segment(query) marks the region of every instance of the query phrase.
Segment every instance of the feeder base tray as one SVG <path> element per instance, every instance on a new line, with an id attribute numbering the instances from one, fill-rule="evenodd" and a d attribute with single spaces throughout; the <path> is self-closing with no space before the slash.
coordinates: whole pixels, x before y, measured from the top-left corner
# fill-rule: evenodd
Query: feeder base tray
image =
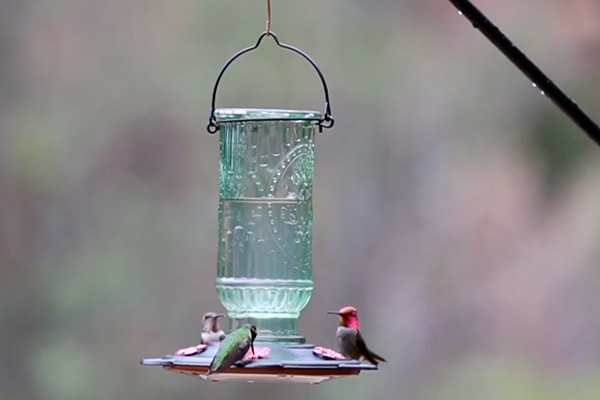
<path id="1" fill-rule="evenodd" d="M 197 377 L 210 381 L 277 382 L 315 384 L 332 379 L 357 375 L 363 370 L 378 370 L 377 366 L 355 360 L 337 358 L 335 352 L 308 344 L 302 345 L 279 345 L 267 343 L 256 343 L 255 346 L 268 346 L 270 350 L 269 356 L 265 358 L 254 360 L 244 366 L 234 366 L 222 372 L 207 375 L 208 368 L 218 348 L 218 344 L 208 345 L 205 350 L 198 354 L 191 356 L 168 355 L 162 358 L 146 358 L 141 361 L 141 365 L 154 366 L 161 366 L 167 370 Z"/>

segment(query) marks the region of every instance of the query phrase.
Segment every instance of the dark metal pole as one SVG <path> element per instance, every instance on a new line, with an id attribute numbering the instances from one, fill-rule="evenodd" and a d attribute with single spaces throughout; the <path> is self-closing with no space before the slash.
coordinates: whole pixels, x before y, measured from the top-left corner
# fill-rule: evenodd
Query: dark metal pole
<path id="1" fill-rule="evenodd" d="M 590 138 L 600 145 L 600 127 L 572 100 L 558 87 L 523 53 L 482 13 L 468 0 L 449 0 L 464 16 L 470 20 L 475 28 L 480 30 L 508 59 L 528 77 L 543 94 L 549 98 L 582 129 L 585 131 Z"/>

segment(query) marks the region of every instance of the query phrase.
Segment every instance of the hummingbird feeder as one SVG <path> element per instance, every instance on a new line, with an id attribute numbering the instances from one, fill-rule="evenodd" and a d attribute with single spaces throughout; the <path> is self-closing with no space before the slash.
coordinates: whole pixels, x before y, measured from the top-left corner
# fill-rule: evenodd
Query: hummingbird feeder
<path id="1" fill-rule="evenodd" d="M 345 358 L 335 351 L 306 343 L 297 330 L 297 319 L 309 301 L 313 290 L 312 263 L 312 193 L 314 170 L 314 142 L 316 132 L 334 126 L 327 84 L 317 64 L 302 50 L 281 42 L 270 29 L 270 8 L 268 3 L 267 30 L 261 34 L 255 44 L 236 53 L 223 65 L 213 88 L 210 118 L 207 129 L 210 134 L 218 133 L 220 150 L 218 222 L 219 226 L 216 292 L 231 321 L 230 330 L 249 322 L 257 327 L 256 345 L 258 357 L 242 366 L 233 366 L 220 373 L 207 374 L 209 365 L 219 346 L 215 344 L 192 346 L 161 358 L 144 358 L 142 365 L 152 365 L 214 381 L 227 381 L 318 383 L 332 378 L 357 375 L 363 370 L 376 370 L 375 365 Z M 302 110 L 244 108 L 215 108 L 218 86 L 227 68 L 239 57 L 256 49 L 267 36 L 279 47 L 292 52 L 311 64 L 321 81 L 325 99 L 324 113 Z"/>

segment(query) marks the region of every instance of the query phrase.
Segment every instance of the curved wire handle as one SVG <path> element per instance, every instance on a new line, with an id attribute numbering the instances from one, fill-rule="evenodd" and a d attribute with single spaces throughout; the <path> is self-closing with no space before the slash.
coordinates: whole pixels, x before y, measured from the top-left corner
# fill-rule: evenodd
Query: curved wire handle
<path id="1" fill-rule="evenodd" d="M 334 120 L 331 114 L 331 109 L 328 88 L 324 76 L 315 62 L 303 51 L 293 46 L 280 42 L 276 35 L 269 30 L 262 33 L 259 37 L 255 45 L 246 48 L 241 50 L 230 58 L 224 65 L 219 73 L 214 86 L 212 95 L 210 120 L 207 126 L 208 133 L 215 134 L 220 128 L 215 116 L 215 105 L 218 86 L 222 77 L 227 69 L 236 59 L 244 54 L 254 50 L 259 47 L 262 40 L 265 36 L 270 36 L 279 47 L 289 50 L 301 56 L 310 63 L 317 73 L 321 81 L 323 87 L 325 99 L 325 111 L 323 117 L 319 119 L 311 118 L 305 118 L 307 120 L 318 121 L 319 128 L 319 132 L 322 132 L 323 128 L 331 128 L 334 124 Z"/>

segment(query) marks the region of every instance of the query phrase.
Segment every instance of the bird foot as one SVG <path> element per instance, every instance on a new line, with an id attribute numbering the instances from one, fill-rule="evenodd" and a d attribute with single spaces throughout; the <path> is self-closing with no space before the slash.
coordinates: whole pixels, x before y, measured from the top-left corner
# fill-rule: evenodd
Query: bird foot
<path id="1" fill-rule="evenodd" d="M 175 355 L 184 356 L 190 356 L 201 353 L 202 352 L 206 349 L 207 345 L 205 344 L 200 343 L 200 344 L 193 346 L 183 348 L 179 349 L 174 353 Z"/>
<path id="2" fill-rule="evenodd" d="M 317 346 L 313 348 L 313 354 L 318 357 L 328 360 L 342 360 L 346 359 L 346 357 L 340 353 L 328 348 L 319 346 Z"/>

